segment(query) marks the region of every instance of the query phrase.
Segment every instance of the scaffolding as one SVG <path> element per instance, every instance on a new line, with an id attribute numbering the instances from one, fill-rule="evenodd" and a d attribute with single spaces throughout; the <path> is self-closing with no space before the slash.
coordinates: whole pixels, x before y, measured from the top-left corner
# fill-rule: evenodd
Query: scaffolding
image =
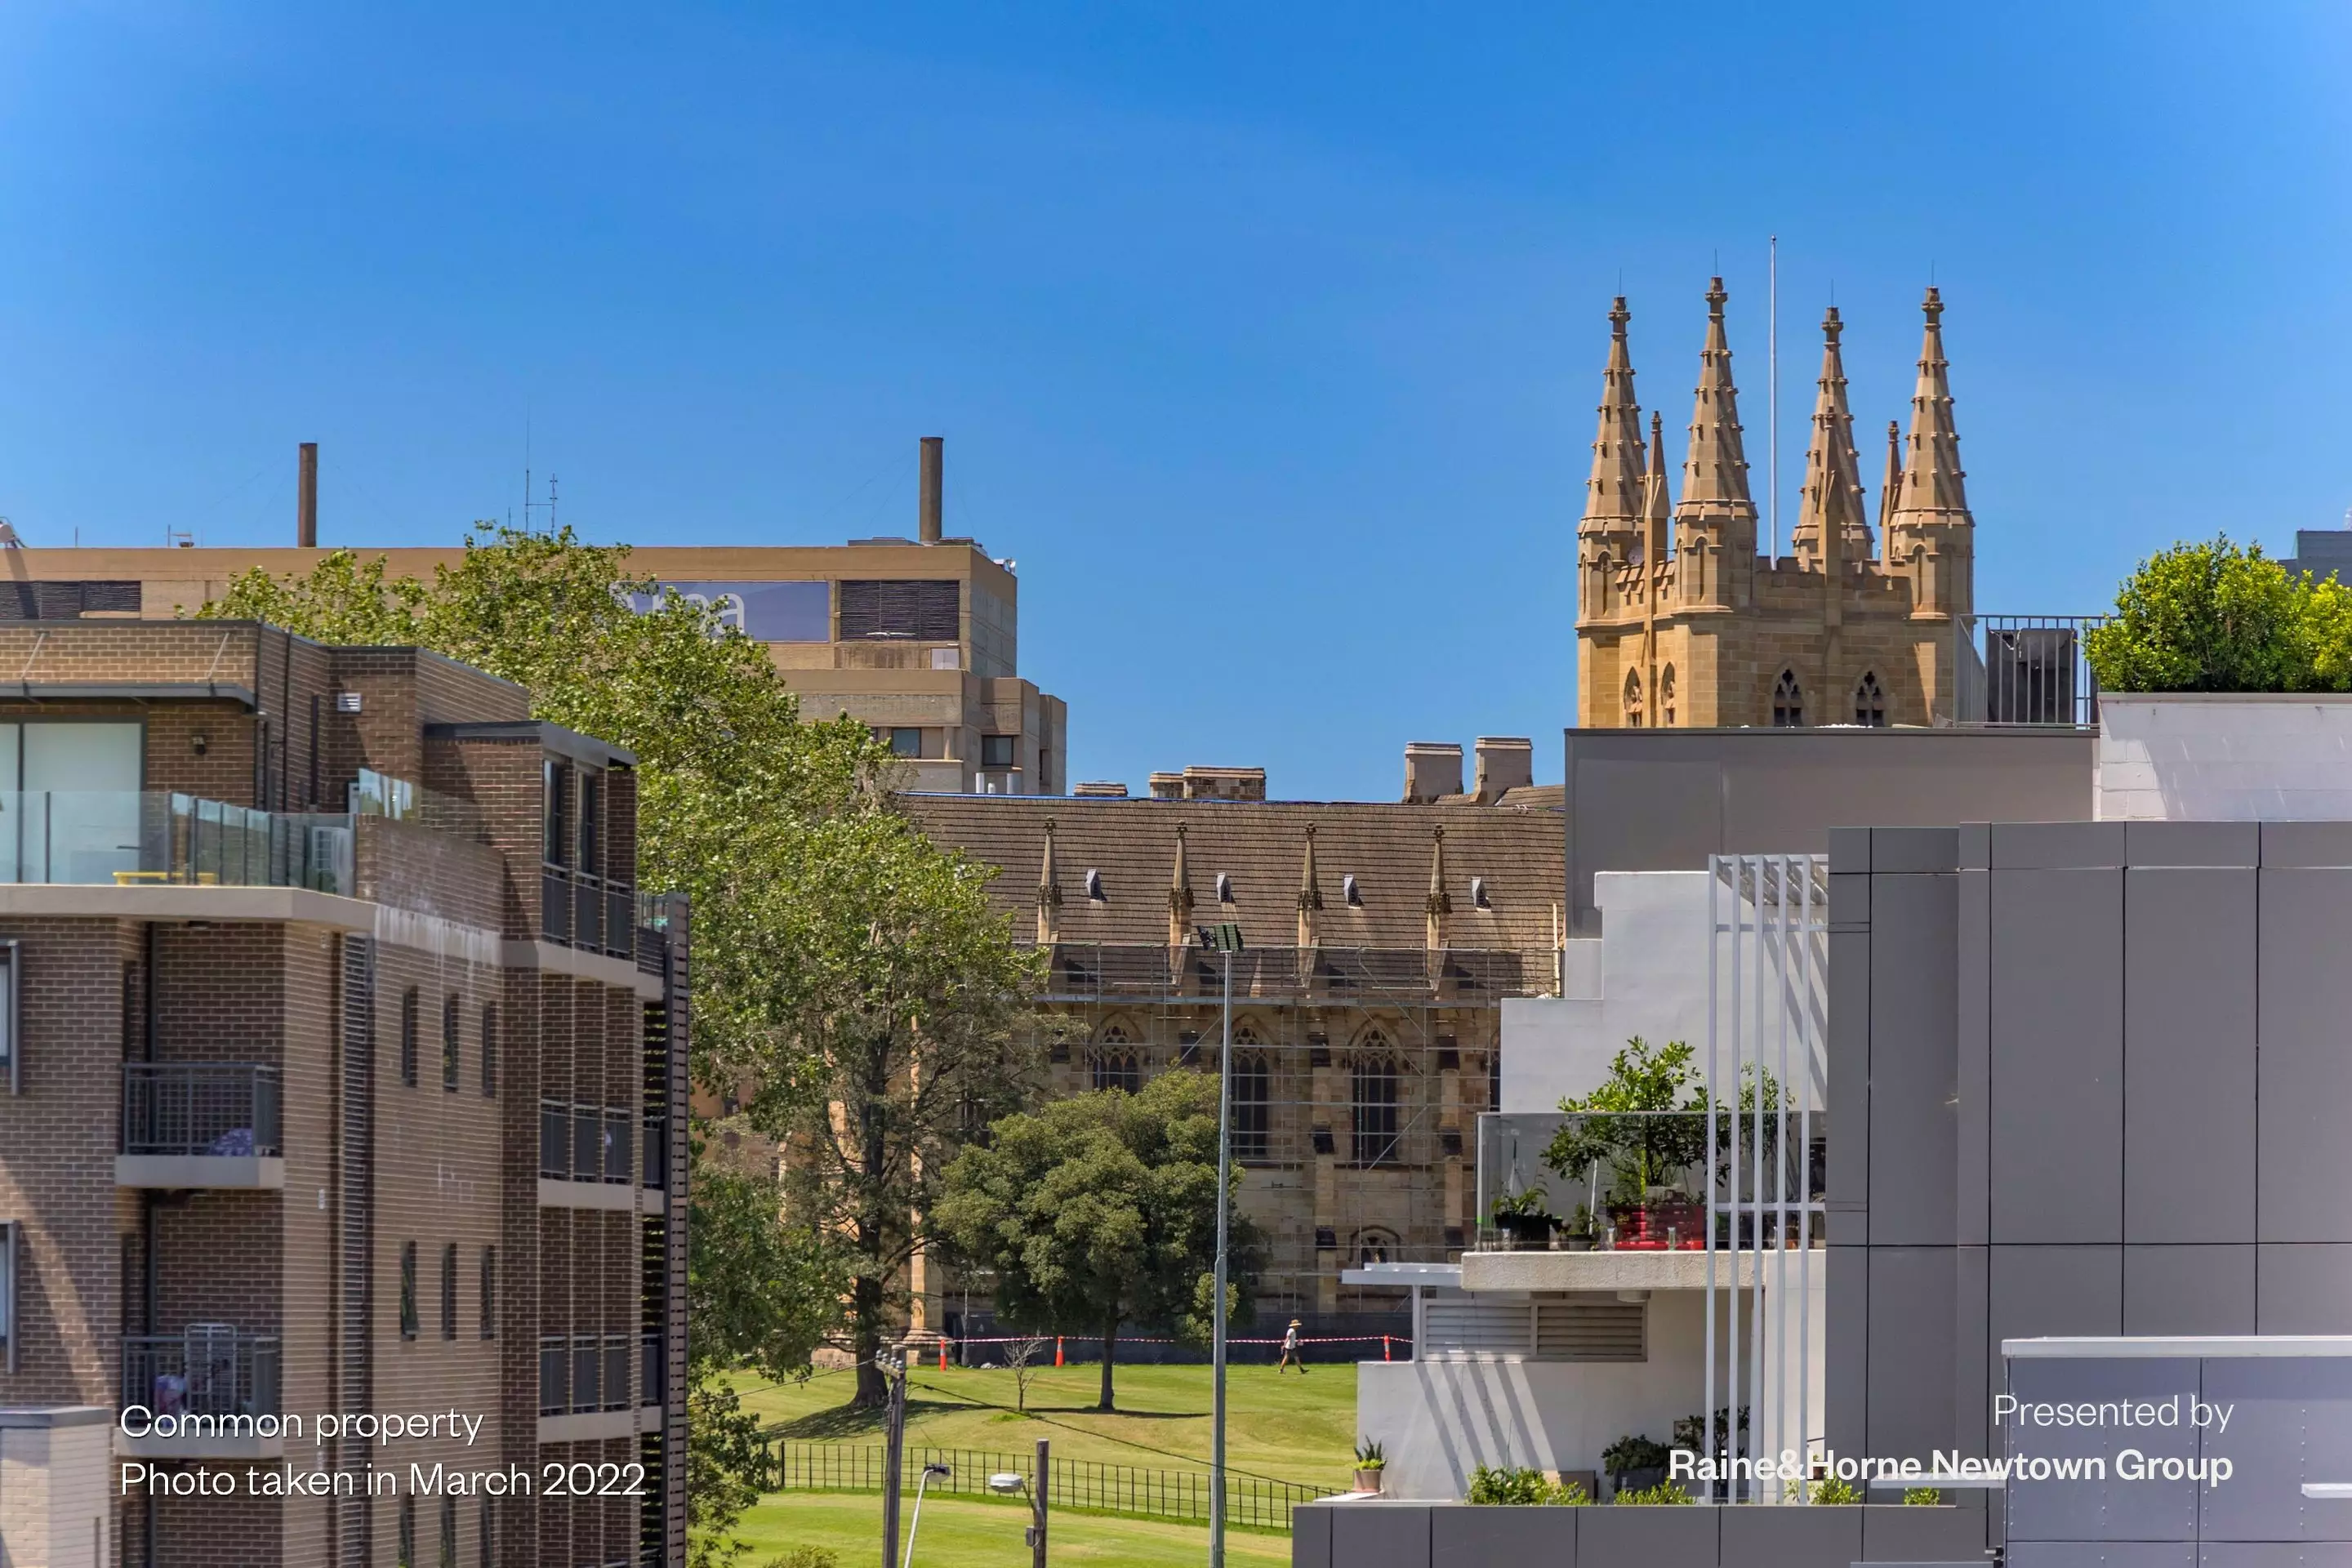
<path id="1" fill-rule="evenodd" d="M 1339 1271 L 1369 1262 L 1451 1261 L 1465 1247 L 1475 1223 L 1474 1121 L 1495 1104 L 1503 999 L 1551 993 L 1556 973 L 1548 954 L 1497 949 L 1315 947 L 1259 948 L 1233 954 L 1234 1155 L 1244 1173 L 1240 1207 L 1265 1234 L 1265 1266 L 1258 1277 L 1259 1312 L 1318 1320 L 1405 1311 L 1402 1292 L 1342 1287 Z M 1153 1073 L 1176 1068 L 1217 1072 L 1225 956 L 1196 946 L 1065 942 L 1052 945 L 1049 979 L 1028 1020 L 1054 1093 L 1138 1085 Z"/>

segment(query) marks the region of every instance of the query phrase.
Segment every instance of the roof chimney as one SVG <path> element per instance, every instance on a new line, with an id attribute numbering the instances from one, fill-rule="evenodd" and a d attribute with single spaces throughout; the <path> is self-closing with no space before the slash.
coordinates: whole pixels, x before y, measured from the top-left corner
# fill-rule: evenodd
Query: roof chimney
<path id="1" fill-rule="evenodd" d="M 298 447 L 298 546 L 308 549 L 317 547 L 317 470 L 318 443 L 303 442 Z"/>
<path id="2" fill-rule="evenodd" d="M 1528 738 L 1481 736 L 1475 741 L 1475 794 L 1480 803 L 1492 804 L 1509 789 L 1532 784 L 1532 743 Z"/>
<path id="3" fill-rule="evenodd" d="M 938 544 L 942 539 L 943 487 L 943 437 L 925 437 L 919 438 L 919 541 L 924 544 Z"/>
<path id="4" fill-rule="evenodd" d="M 1444 795 L 1459 795 L 1463 789 L 1463 750 L 1459 743 L 1416 742 L 1408 743 L 1405 749 L 1405 802 L 1409 804 L 1431 804 Z"/>

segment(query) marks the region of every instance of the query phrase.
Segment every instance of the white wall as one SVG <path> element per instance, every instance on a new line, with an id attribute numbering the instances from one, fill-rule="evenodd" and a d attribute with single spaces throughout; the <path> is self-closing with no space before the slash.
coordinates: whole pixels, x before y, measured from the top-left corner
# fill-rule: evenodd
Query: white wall
<path id="1" fill-rule="evenodd" d="M 0 1568 L 101 1568 L 111 1557 L 107 1537 L 111 1426 L 109 1411 L 93 1407 L 49 1412 L 0 1412 Z"/>
<path id="2" fill-rule="evenodd" d="M 2352 820 L 2352 699 L 2308 695 L 2171 693 L 2102 695 L 2095 791 L 2097 820 Z"/>
<path id="3" fill-rule="evenodd" d="M 1654 1292 L 1647 1307 L 1648 1359 L 1640 1363 L 1474 1362 L 1363 1363 L 1358 1369 L 1358 1436 L 1381 1441 L 1385 1448 L 1384 1494 L 1406 1499 L 1460 1500 L 1476 1466 L 1599 1472 L 1602 1450 L 1622 1436 L 1640 1435 L 1671 1445 L 1675 1420 L 1699 1413 L 1704 1399 L 1705 1293 L 1681 1290 Z M 1751 1441 L 1794 1447 L 1801 1426 L 1799 1389 L 1804 1389 L 1802 1425 L 1818 1439 L 1824 1423 L 1822 1323 L 1830 1254 L 1822 1247 L 1810 1256 L 1811 1311 L 1789 1314 L 1785 1359 L 1774 1351 L 1777 1317 L 1770 1310 L 1775 1259 L 1766 1258 L 1767 1310 L 1760 1334 L 1750 1333 L 1749 1293 L 1741 1294 L 1743 1389 L 1752 1374 L 1751 1345 L 1760 1337 L 1771 1366 L 1785 1365 L 1786 1388 L 1769 1390 L 1762 1406 L 1745 1394 L 1736 1402 L 1728 1394 L 1728 1293 L 1718 1296 L 1717 1405 L 1750 1407 Z M 1798 1258 L 1790 1255 L 1787 1300 L 1797 1300 Z M 1802 1355 L 1796 1337 L 1809 1324 L 1811 1342 Z M 1763 1406 L 1785 1412 L 1778 1422 L 1761 1416 Z"/>

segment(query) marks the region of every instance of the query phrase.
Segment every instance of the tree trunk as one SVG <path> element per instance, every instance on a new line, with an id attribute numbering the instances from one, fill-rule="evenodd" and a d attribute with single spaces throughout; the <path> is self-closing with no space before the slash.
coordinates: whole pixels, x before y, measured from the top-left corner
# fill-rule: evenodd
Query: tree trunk
<path id="1" fill-rule="evenodd" d="M 861 1276 L 853 1281 L 851 1306 L 854 1355 L 856 1359 L 855 1389 L 850 1407 L 862 1409 L 879 1408 L 887 1402 L 887 1387 L 882 1372 L 874 1365 L 874 1358 L 884 1347 L 882 1311 L 883 1295 L 881 1280 Z"/>
<path id="2" fill-rule="evenodd" d="M 1102 1339 L 1102 1367 L 1097 1411 L 1102 1412 L 1115 1411 L 1114 1392 L 1114 1369 L 1118 1323 L 1114 1321 L 1106 1327 Z"/>

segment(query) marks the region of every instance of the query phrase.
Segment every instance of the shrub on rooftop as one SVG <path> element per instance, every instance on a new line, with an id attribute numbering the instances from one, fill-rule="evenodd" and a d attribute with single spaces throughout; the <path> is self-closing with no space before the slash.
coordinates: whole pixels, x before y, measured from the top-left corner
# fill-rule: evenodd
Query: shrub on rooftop
<path id="1" fill-rule="evenodd" d="M 2224 534 L 2209 542 L 2180 542 L 2142 563 L 2119 588 L 2114 617 L 2086 633 L 2084 652 L 2101 690 L 2112 692 L 2285 692 L 2352 690 L 2352 591 L 2336 580 L 2291 574 L 2255 546 L 2240 547 Z"/>

